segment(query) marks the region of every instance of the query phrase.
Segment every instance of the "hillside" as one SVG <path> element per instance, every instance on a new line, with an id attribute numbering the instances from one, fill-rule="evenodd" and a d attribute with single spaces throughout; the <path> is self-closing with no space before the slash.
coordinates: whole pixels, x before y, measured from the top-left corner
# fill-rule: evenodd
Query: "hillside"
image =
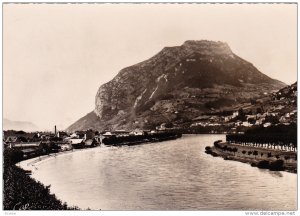
<path id="1" fill-rule="evenodd" d="M 175 125 L 179 126 L 205 113 L 213 111 L 214 112 L 229 109 L 239 104 L 260 98 L 264 95 L 280 89 L 286 85 L 265 75 L 259 71 L 250 63 L 234 54 L 226 43 L 202 40 L 203 41 L 186 41 L 182 46 L 167 47 L 151 58 L 135 65 L 123 69 L 111 81 L 100 86 L 95 98 L 95 109 L 90 113 L 73 124 L 67 129 L 71 131 L 90 128 L 99 130 L 110 129 L 154 128 L 163 123 L 167 123 L 171 122 Z"/>

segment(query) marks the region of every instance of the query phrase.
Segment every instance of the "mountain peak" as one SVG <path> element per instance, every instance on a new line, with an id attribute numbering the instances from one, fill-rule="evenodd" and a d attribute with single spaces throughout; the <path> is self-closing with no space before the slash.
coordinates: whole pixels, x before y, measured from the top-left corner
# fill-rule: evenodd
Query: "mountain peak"
<path id="1" fill-rule="evenodd" d="M 228 44 L 224 42 L 218 41 L 200 40 L 188 40 L 183 43 L 182 47 L 203 53 L 207 53 L 208 52 L 218 54 L 228 54 L 228 55 L 232 54 L 232 52 Z"/>
<path id="2" fill-rule="evenodd" d="M 262 92 L 269 92 L 283 88 L 285 84 L 270 78 L 259 71 L 250 63 L 234 54 L 231 50 L 227 43 L 218 41 L 198 40 L 187 40 L 182 45 L 163 48 L 161 51 L 149 59 L 131 66 L 122 69 L 114 79 L 99 88 L 95 98 L 95 110 L 91 113 L 70 127 L 69 130 L 74 130 L 79 128 L 98 128 L 96 129 L 113 128 L 125 129 L 134 128 L 153 128 L 162 123 L 170 121 L 177 124 L 181 124 L 203 114 L 211 111 L 211 108 L 220 112 L 225 109 L 230 109 L 241 102 L 260 97 Z"/>

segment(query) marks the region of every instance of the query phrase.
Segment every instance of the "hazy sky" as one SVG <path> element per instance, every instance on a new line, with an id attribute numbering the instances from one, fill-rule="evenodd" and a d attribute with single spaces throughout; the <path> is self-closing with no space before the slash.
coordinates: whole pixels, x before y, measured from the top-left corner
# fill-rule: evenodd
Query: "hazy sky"
<path id="1" fill-rule="evenodd" d="M 30 121 L 42 128 L 52 128 L 56 124 L 59 129 L 64 129 L 78 119 L 94 109 L 94 101 L 96 93 L 100 85 L 110 80 L 123 68 L 147 59 L 160 51 L 163 47 L 180 45 L 187 40 L 199 40 L 206 39 L 227 42 L 233 51 L 241 57 L 252 63 L 262 72 L 273 78 L 278 79 L 288 84 L 295 82 L 297 78 L 297 4 L 291 4 L 116 4 L 5 4 L 3 8 L 3 109 L 4 117 L 13 120 Z"/>

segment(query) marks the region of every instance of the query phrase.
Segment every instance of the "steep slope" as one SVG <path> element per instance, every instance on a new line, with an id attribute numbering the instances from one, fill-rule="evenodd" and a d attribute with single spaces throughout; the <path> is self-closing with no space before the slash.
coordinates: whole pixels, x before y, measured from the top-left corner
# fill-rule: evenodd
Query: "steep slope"
<path id="1" fill-rule="evenodd" d="M 176 124 L 180 124 L 213 109 L 221 110 L 225 107 L 232 106 L 243 101 L 253 98 L 257 98 L 264 93 L 280 89 L 286 85 L 282 82 L 272 79 L 258 71 L 253 65 L 234 54 L 226 43 L 209 41 L 204 40 L 202 41 L 186 41 L 183 45 L 174 47 L 167 47 L 151 58 L 135 65 L 122 69 L 114 79 L 100 87 L 96 95 L 94 112 L 98 118 L 93 118 L 93 120 L 87 120 L 86 128 L 105 129 L 125 128 L 127 129 L 139 127 L 144 128 L 152 128 L 164 122 L 172 122 Z M 76 123 L 79 127 L 72 125 L 68 130 L 84 129 L 82 125 Z M 80 122 L 85 121 L 82 118 Z"/>

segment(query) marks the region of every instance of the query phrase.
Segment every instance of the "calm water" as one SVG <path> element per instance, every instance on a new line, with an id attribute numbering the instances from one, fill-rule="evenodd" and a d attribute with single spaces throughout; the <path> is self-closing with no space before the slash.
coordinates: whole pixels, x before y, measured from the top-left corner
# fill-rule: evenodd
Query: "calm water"
<path id="1" fill-rule="evenodd" d="M 297 206 L 297 175 L 285 172 L 273 172 L 254 168 L 249 165 L 232 161 L 225 161 L 221 158 L 215 158 L 204 153 L 205 146 L 210 145 L 216 140 L 226 138 L 222 135 L 187 135 L 178 140 L 159 143 L 147 144 L 131 147 L 113 147 L 96 148 L 59 156 L 55 159 L 46 160 L 37 165 L 38 169 L 33 173 L 33 177 L 47 185 L 51 184 L 51 191 L 70 205 L 76 205 L 83 208 L 110 210 L 226 210 L 295 210 Z"/>

